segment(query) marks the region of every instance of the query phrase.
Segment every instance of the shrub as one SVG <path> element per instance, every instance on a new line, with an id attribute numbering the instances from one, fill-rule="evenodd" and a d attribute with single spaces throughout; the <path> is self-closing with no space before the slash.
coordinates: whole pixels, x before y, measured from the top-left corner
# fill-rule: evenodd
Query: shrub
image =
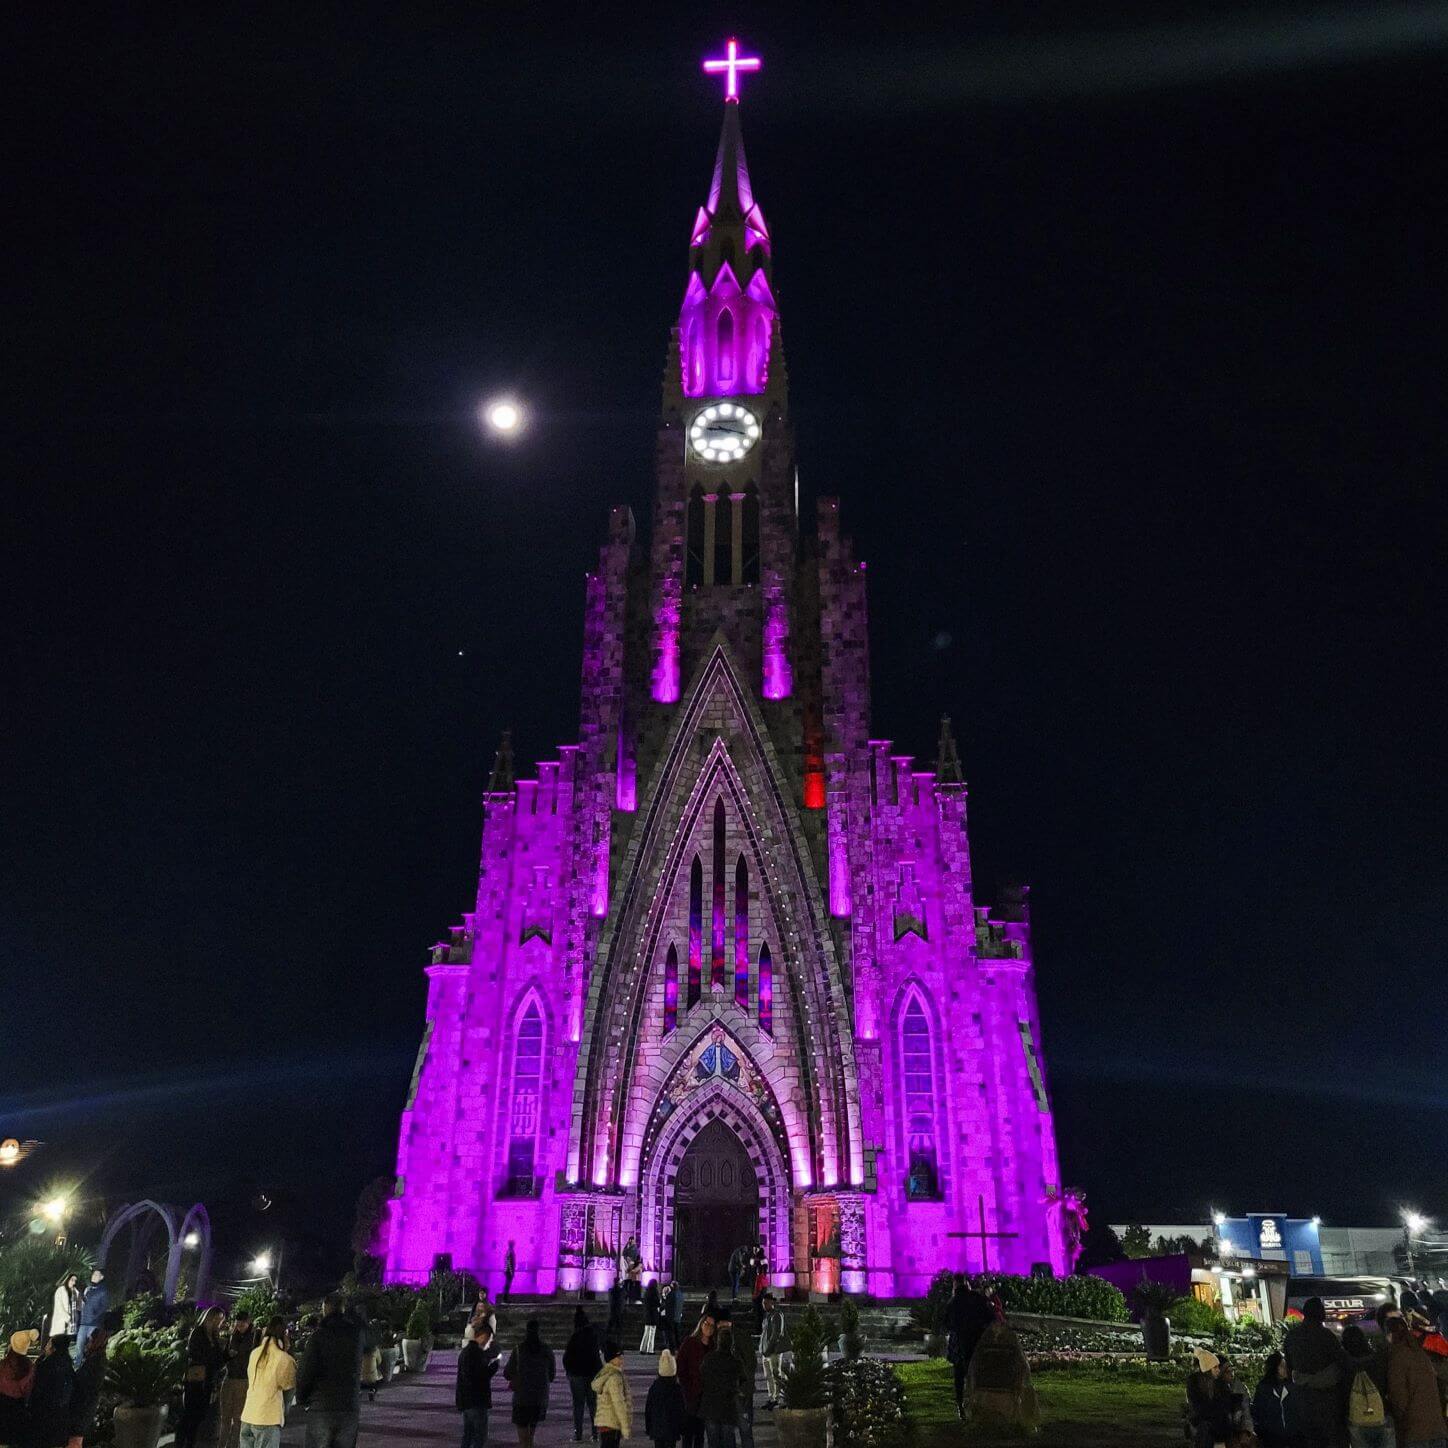
<path id="1" fill-rule="evenodd" d="M 370 1302 L 370 1310 L 391 1326 L 395 1332 L 403 1332 L 412 1314 L 420 1294 L 412 1288 L 398 1286 L 385 1289 Z"/>
<path id="2" fill-rule="evenodd" d="M 1154 1311 L 1169 1316 L 1172 1310 L 1185 1300 L 1175 1287 L 1143 1276 L 1130 1293 L 1132 1305 L 1143 1314 Z"/>
<path id="3" fill-rule="evenodd" d="M 1257 1354 L 1264 1355 L 1281 1348 L 1286 1330 L 1285 1324 L 1277 1323 L 1269 1326 L 1249 1318 L 1239 1318 L 1231 1327 L 1229 1342 L 1233 1354 Z"/>
<path id="4" fill-rule="evenodd" d="M 184 1351 L 172 1334 L 142 1328 L 121 1331 L 115 1335 L 108 1347 L 106 1383 L 125 1405 L 147 1407 L 166 1403 L 171 1395 L 181 1384 L 185 1358 Z"/>
<path id="5" fill-rule="evenodd" d="M 953 1292 L 954 1274 L 950 1269 L 942 1269 L 933 1276 L 925 1298 L 912 1311 L 912 1316 L 919 1327 L 927 1334 L 940 1334 L 946 1331 L 946 1312 Z"/>
<path id="6" fill-rule="evenodd" d="M 782 1397 L 784 1407 L 793 1410 L 805 1410 L 823 1407 L 827 1402 L 827 1383 L 823 1357 L 829 1329 L 814 1306 L 809 1306 L 796 1316 L 790 1328 L 790 1341 L 793 1357 L 791 1365 L 783 1374 Z"/>
<path id="7" fill-rule="evenodd" d="M 856 1448 L 884 1448 L 904 1441 L 906 1397 L 904 1387 L 891 1364 L 870 1358 L 858 1358 L 831 1365 L 825 1372 L 826 1390 L 835 1423 L 835 1441 Z"/>
<path id="8" fill-rule="evenodd" d="M 1177 1300 L 1165 1313 L 1173 1328 L 1179 1332 L 1212 1336 L 1220 1330 L 1225 1334 L 1228 1324 L 1221 1310 L 1194 1297 L 1189 1296 Z"/>
<path id="9" fill-rule="evenodd" d="M 414 1306 L 405 1326 L 404 1337 L 430 1343 L 433 1335 L 433 1325 L 432 1316 L 425 1301 L 420 1296 Z"/>
<path id="10" fill-rule="evenodd" d="M 140 1293 L 130 1298 L 122 1307 L 123 1328 L 130 1330 L 159 1324 L 164 1316 L 164 1307 L 160 1294 L 150 1293 Z"/>
<path id="11" fill-rule="evenodd" d="M 236 1299 L 232 1307 L 232 1315 L 244 1311 L 249 1313 L 253 1322 L 263 1326 L 278 1310 L 274 1293 L 269 1283 L 259 1283 L 246 1288 Z"/>
<path id="12" fill-rule="evenodd" d="M 1072 1276 L 1061 1278 L 1030 1277 L 991 1273 L 982 1274 L 975 1279 L 976 1286 L 988 1295 L 997 1294 L 1008 1312 L 1013 1311 L 1081 1318 L 1112 1322 L 1126 1322 L 1129 1316 L 1124 1296 L 1117 1288 L 1103 1279 L 1092 1276 Z M 931 1286 L 934 1291 L 939 1274 Z"/>

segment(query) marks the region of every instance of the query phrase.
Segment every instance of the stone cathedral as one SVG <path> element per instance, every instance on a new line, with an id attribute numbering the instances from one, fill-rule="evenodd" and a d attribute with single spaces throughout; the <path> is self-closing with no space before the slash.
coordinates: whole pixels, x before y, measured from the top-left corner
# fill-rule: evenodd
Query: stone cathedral
<path id="1" fill-rule="evenodd" d="M 762 1242 L 776 1287 L 898 1296 L 919 1294 L 939 1267 L 1070 1270 L 1076 1205 L 1062 1188 L 1040 1037 L 1025 892 L 985 906 L 973 894 L 965 785 L 947 721 L 932 768 L 871 735 L 866 576 L 830 496 L 802 518 L 770 232 L 746 167 L 738 102 L 736 50 L 730 45 L 722 128 L 707 199 L 693 220 L 682 306 L 669 345 L 655 453 L 656 491 L 647 541 L 627 508 L 615 508 L 585 596 L 579 738 L 518 779 L 506 739 L 485 795 L 476 903 L 432 952 L 424 1033 L 401 1121 L 395 1190 L 383 1229 L 387 1279 L 418 1282 L 442 1259 L 498 1288 L 510 1243 L 522 1293 L 607 1287 L 624 1244 L 636 1243 L 646 1275 L 718 1285 L 733 1246 Z"/>

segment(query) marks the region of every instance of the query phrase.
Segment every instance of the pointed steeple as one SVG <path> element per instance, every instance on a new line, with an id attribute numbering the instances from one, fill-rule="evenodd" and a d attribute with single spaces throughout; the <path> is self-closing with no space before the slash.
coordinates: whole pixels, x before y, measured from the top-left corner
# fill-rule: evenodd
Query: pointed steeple
<path id="1" fill-rule="evenodd" d="M 938 754 L 936 769 L 936 786 L 963 786 L 965 782 L 962 768 L 952 730 L 950 716 L 942 715 Z"/>
<path id="2" fill-rule="evenodd" d="M 514 789 L 514 764 L 510 729 L 505 729 L 502 733 L 487 791 L 490 794 L 508 794 Z"/>
<path id="3" fill-rule="evenodd" d="M 761 208 L 755 198 L 745 156 L 738 98 L 727 98 L 707 201 L 697 212 L 690 237 L 689 274 L 678 325 L 680 383 L 684 398 L 769 395 L 782 401 L 784 393 L 769 368 L 777 337 L 777 306 L 772 288 L 771 240 Z"/>
<path id="4" fill-rule="evenodd" d="M 691 238 L 691 270 L 700 276 L 706 288 L 712 287 L 721 265 L 727 262 L 740 286 L 745 288 L 756 271 L 764 271 L 767 285 L 770 257 L 770 238 L 763 214 L 754 197 L 743 144 L 739 102 L 727 100 L 707 202 L 697 215 Z"/>

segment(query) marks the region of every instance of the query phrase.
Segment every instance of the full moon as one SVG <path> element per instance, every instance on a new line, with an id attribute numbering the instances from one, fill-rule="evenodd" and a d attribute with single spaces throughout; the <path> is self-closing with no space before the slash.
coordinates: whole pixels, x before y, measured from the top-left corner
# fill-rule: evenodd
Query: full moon
<path id="1" fill-rule="evenodd" d="M 497 399 L 485 405 L 484 414 L 488 426 L 494 431 L 501 434 L 512 434 L 520 428 L 523 418 L 521 408 L 513 401 L 506 399 Z"/>

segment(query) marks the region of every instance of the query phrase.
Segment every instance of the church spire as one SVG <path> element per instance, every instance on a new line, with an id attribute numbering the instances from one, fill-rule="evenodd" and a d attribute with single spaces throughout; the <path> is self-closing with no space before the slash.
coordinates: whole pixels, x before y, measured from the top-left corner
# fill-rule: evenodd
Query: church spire
<path id="1" fill-rule="evenodd" d="M 505 794 L 511 792 L 514 787 L 514 764 L 510 729 L 505 729 L 502 733 L 487 791 L 490 794 Z"/>
<path id="2" fill-rule="evenodd" d="M 769 366 L 777 335 L 777 308 L 771 285 L 771 240 L 761 208 L 755 198 L 744 152 L 738 92 L 738 72 L 759 70 L 759 59 L 739 56 L 737 41 L 729 40 L 726 57 L 705 61 L 704 70 L 726 77 L 726 94 L 723 120 L 707 201 L 697 212 L 690 239 L 689 278 L 679 320 L 679 376 L 685 398 L 763 395 L 769 388 Z"/>
<path id="3" fill-rule="evenodd" d="M 938 755 L 936 767 L 936 785 L 962 786 L 965 782 L 962 767 L 952 729 L 950 717 L 943 714 L 941 721 Z"/>

